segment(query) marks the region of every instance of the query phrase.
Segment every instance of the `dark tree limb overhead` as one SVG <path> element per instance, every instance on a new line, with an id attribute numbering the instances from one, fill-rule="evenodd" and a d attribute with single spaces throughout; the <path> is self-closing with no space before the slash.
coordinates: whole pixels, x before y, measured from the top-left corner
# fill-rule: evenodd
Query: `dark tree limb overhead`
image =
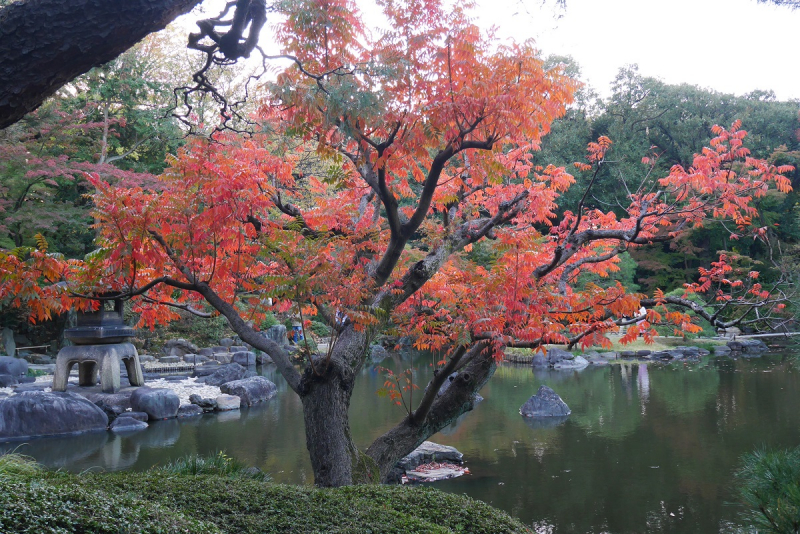
<path id="1" fill-rule="evenodd" d="M 0 103 L 0 129 L 7 127 L 40 106 L 45 99 L 66 83 L 93 68 L 112 60 L 151 33 L 162 29 L 177 17 L 188 12 L 203 0 L 21 0 L 0 10 Z"/>

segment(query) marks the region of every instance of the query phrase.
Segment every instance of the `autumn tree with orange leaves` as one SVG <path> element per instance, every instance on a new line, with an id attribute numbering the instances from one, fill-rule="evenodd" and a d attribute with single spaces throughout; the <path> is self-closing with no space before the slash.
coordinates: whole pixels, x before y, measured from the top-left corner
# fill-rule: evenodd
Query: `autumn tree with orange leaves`
<path id="1" fill-rule="evenodd" d="M 670 241 L 712 219 L 725 220 L 733 233 L 748 234 L 755 211 L 750 202 L 772 187 L 788 191 L 785 169 L 749 157 L 740 125 L 714 129 L 714 140 L 696 156 L 691 168 L 673 167 L 667 176 L 655 176 L 651 159 L 644 158 L 641 175 L 629 180 L 628 204 L 607 212 L 584 207 L 599 168 L 605 164 L 613 143 L 605 137 L 589 145 L 586 161 L 571 169 L 533 166 L 530 158 L 553 121 L 569 107 L 576 84 L 557 69 L 545 70 L 532 44 L 500 41 L 476 27 L 459 7 L 451 11 L 434 1 L 387 1 L 383 7 L 389 29 L 373 38 L 364 31 L 355 6 L 346 0 L 292 2 L 277 35 L 291 64 L 264 93 L 258 132 L 246 137 L 225 133 L 189 143 L 171 162 L 157 190 L 113 187 L 94 176 L 98 250 L 84 260 L 64 260 L 41 249 L 2 256 L 2 298 L 30 304 L 39 318 L 73 303 L 77 297 L 115 292 L 130 299 L 144 326 L 171 320 L 179 308 L 201 314 L 222 313 L 242 340 L 269 355 L 303 405 L 308 448 L 317 486 L 336 486 L 384 478 L 399 458 L 473 407 L 474 395 L 490 378 L 505 347 L 543 348 L 545 344 L 608 345 L 607 334 L 631 324 L 623 341 L 654 335 L 653 325 L 671 323 L 683 331 L 698 330 L 690 311 L 718 325 L 739 322 L 756 309 L 763 318 L 781 313 L 781 295 L 758 285 L 757 273 L 735 279 L 725 256 L 687 287 L 684 298 L 630 294 L 621 284 L 577 283 L 580 274 L 613 279 L 620 252 Z M 362 452 L 352 442 L 347 415 L 353 386 L 375 336 L 390 327 L 412 337 L 416 347 L 441 354 L 440 369 L 401 421 Z M 307 354 L 299 367 L 285 350 L 256 331 L 271 302 L 281 311 L 325 321 L 335 332 L 327 354 Z M 559 197 L 576 182 L 570 172 L 585 173 L 587 185 L 575 213 L 559 211 Z M 688 293 L 711 294 L 717 308 L 698 306 Z M 734 306 L 745 311 L 741 317 L 722 312 Z M 451 374 L 458 373 L 444 393 L 439 389 Z M 473 247 L 484 250 L 480 262 Z"/>

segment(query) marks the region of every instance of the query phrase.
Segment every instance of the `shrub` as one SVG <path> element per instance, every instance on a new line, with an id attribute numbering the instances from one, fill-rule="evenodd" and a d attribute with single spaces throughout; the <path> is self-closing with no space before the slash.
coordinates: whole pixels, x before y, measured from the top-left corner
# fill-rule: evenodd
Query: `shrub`
<path id="1" fill-rule="evenodd" d="M 775 451 L 760 450 L 744 455 L 742 459 L 742 466 L 736 475 L 740 485 L 739 493 L 742 501 L 748 508 L 743 514 L 744 522 L 758 531 L 784 534 L 800 532 L 800 447 L 791 450 Z"/>
<path id="2" fill-rule="evenodd" d="M 331 333 L 331 328 L 326 324 L 318 321 L 312 320 L 309 327 L 313 334 L 319 337 L 328 337 Z"/>
<path id="3" fill-rule="evenodd" d="M 376 485 L 327 489 L 273 484 L 253 477 L 222 453 L 209 458 L 190 457 L 147 472 L 87 473 L 79 475 L 44 470 L 22 456 L 0 457 L 0 463 L 15 473 L 14 477 L 0 477 L 0 532 L 59 533 L 219 533 L 254 534 L 313 533 L 340 534 L 382 533 L 391 534 L 462 534 L 531 533 L 529 529 L 503 512 L 464 496 L 444 493 L 435 489 Z"/>
<path id="4" fill-rule="evenodd" d="M 263 330 L 267 330 L 272 326 L 280 324 L 273 314 L 268 312 L 265 316 L 263 321 L 261 322 L 260 329 Z"/>

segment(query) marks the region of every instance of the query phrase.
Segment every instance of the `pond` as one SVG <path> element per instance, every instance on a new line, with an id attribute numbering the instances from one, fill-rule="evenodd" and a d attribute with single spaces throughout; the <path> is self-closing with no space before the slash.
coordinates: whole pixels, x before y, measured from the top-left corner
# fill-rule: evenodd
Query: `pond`
<path id="1" fill-rule="evenodd" d="M 434 485 L 441 490 L 466 494 L 499 507 L 543 533 L 704 533 L 733 531 L 739 509 L 735 504 L 733 475 L 741 455 L 761 446 L 786 448 L 800 445 L 800 372 L 789 355 L 773 354 L 756 359 L 707 358 L 695 365 L 616 364 L 579 371 L 535 371 L 525 365 L 503 365 L 481 393 L 486 400 L 431 440 L 459 448 L 472 474 Z M 49 466 L 81 471 L 88 469 L 145 469 L 188 454 L 210 455 L 221 450 L 271 474 L 276 482 L 307 484 L 313 483 L 305 442 L 300 401 L 271 367 L 262 372 L 279 386 L 279 394 L 269 403 L 242 411 L 155 423 L 144 432 L 124 437 L 103 433 L 1 445 L 0 451 L 15 448 Z M 354 393 L 351 414 L 353 438 L 363 447 L 402 417 L 402 409 L 375 395 L 384 379 L 375 366 L 366 367 Z M 564 424 L 549 428 L 532 424 L 519 415 L 519 408 L 543 383 L 553 388 L 573 410 Z M 414 357 L 415 381 L 424 386 L 431 374 L 431 357 L 422 355 Z M 397 355 L 380 364 L 398 370 L 411 364 Z"/>

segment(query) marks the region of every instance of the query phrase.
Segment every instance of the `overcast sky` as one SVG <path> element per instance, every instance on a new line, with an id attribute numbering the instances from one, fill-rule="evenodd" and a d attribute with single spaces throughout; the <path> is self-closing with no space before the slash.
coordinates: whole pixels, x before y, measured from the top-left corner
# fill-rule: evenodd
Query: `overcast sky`
<path id="1" fill-rule="evenodd" d="M 568 0 L 561 19 L 556 20 L 554 13 L 559 12 L 551 0 L 542 7 L 542 0 L 477 0 L 479 7 L 476 12 L 480 26 L 497 25 L 504 35 L 512 35 L 518 40 L 532 36 L 544 54 L 572 55 L 581 66 L 585 80 L 603 95 L 609 93 L 609 86 L 620 66 L 637 62 L 641 74 L 659 78 L 668 83 L 687 83 L 739 95 L 758 89 L 774 91 L 779 99 L 800 99 L 800 11 L 757 3 L 753 0 Z"/>
<path id="2" fill-rule="evenodd" d="M 476 0 L 477 6 L 473 12 L 477 24 L 482 27 L 497 26 L 501 35 L 512 37 L 518 41 L 533 37 L 543 54 L 570 55 L 581 65 L 584 80 L 603 96 L 608 96 L 610 83 L 622 65 L 637 63 L 642 75 L 655 77 L 672 84 L 687 83 L 723 92 L 741 95 L 757 89 L 774 91 L 779 100 L 800 99 L 800 11 L 757 3 L 753 0 L 566 0 L 566 9 L 560 11 L 554 0 Z M 217 14 L 224 0 L 206 0 L 202 5 L 206 17 Z M 356 0 L 365 13 L 365 21 L 371 20 L 368 13 L 377 9 L 373 0 Z M 193 21 L 204 16 L 196 12 L 183 19 L 182 24 L 194 30 Z M 264 37 L 268 38 L 269 30 L 265 28 Z"/>

